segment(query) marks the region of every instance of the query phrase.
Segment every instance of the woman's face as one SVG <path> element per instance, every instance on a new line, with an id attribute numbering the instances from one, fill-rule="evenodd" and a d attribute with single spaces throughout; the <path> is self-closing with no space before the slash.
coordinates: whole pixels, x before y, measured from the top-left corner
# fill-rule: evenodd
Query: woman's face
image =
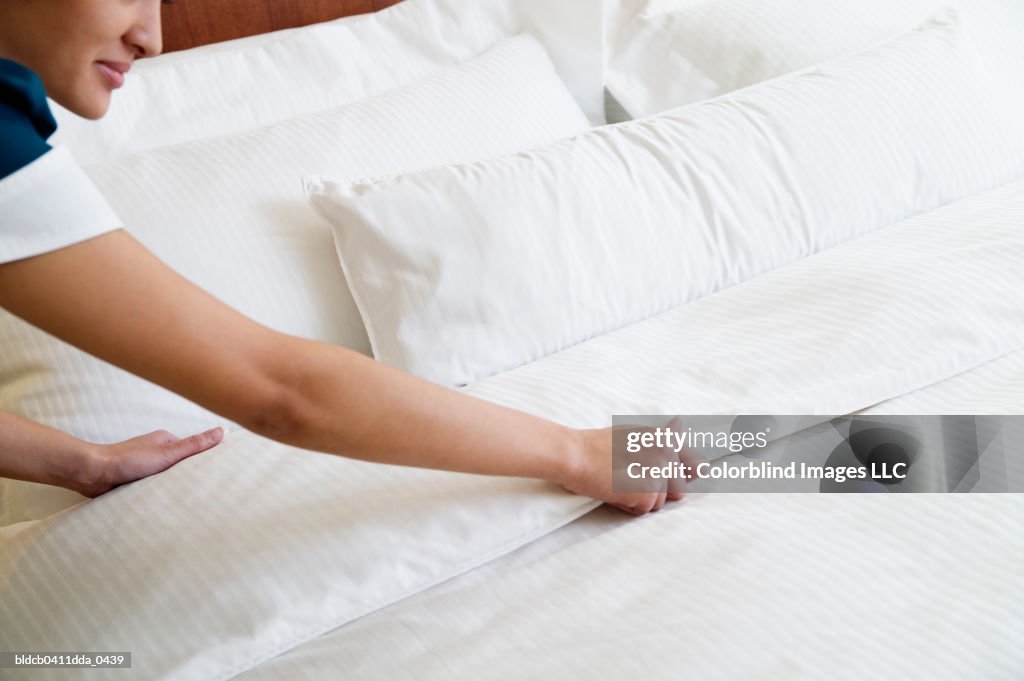
<path id="1" fill-rule="evenodd" d="M 0 12 L 0 55 L 19 62 L 36 72 L 42 80 L 49 96 L 66 108 L 86 118 L 94 119 L 102 117 L 108 109 L 112 92 L 123 84 L 127 73 L 135 59 L 157 55 L 162 49 L 160 17 L 161 0 L 2 0 Z"/>

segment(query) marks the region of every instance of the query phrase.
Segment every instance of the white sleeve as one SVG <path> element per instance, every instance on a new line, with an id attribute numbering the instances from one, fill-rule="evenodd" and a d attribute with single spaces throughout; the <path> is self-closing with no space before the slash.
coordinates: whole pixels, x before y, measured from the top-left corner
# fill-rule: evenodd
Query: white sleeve
<path id="1" fill-rule="evenodd" d="M 0 264 L 41 254 L 75 244 L 121 227 L 120 220 L 103 196 L 65 148 L 56 147 L 26 166 L 0 180 Z"/>

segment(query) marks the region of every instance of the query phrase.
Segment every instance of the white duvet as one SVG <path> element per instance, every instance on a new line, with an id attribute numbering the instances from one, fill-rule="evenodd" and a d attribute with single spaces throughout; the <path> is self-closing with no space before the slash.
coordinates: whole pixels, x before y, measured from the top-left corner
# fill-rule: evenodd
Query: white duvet
<path id="1" fill-rule="evenodd" d="M 1024 504 L 1018 496 L 854 498 L 725 495 L 692 498 L 670 513 L 623 524 L 599 536 L 493 574 L 494 582 L 456 580 L 417 599 L 403 598 L 507 553 L 593 509 L 594 504 L 541 484 L 370 465 L 306 453 L 237 432 L 214 452 L 37 523 L 9 526 L 0 536 L 0 650 L 132 650 L 132 678 L 223 679 L 251 670 L 268 678 L 601 677 L 666 667 L 663 677 L 861 677 L 878 668 L 895 677 L 1003 678 L 1020 666 Z M 852 413 L 997 361 L 1020 370 L 1024 348 L 1024 182 L 916 218 L 467 389 L 468 392 L 576 425 L 606 425 L 613 413 Z M 1018 394 L 1012 381 L 997 390 L 1010 410 Z M 76 678 L 76 672 L 51 670 L 32 678 Z"/>
<path id="2" fill-rule="evenodd" d="M 446 679 L 454 668 L 468 677 L 484 679 L 621 678 L 642 669 L 656 679 L 821 679 L 905 678 L 1015 680 L 1024 666 L 1024 654 L 1017 642 L 1024 636 L 1024 495 L 747 495 L 719 494 L 693 497 L 657 515 L 635 520 L 605 506 L 501 559 L 316 639 L 238 677 L 246 681 L 278 679 Z M 1024 353 L 1023 349 L 930 386 L 867 408 L 863 414 L 1024 414 Z"/>
<path id="3" fill-rule="evenodd" d="M 733 680 L 896 679 L 1016 680 L 1024 664 L 1020 641 L 1024 636 L 1024 499 L 1019 495 L 718 495 L 690 498 L 672 509 L 637 520 L 594 519 L 593 536 L 490 566 L 367 617 L 240 676 L 246 681 L 321 679 L 399 680 L 484 679 L 579 679 L 616 681 L 624 678 Z"/>

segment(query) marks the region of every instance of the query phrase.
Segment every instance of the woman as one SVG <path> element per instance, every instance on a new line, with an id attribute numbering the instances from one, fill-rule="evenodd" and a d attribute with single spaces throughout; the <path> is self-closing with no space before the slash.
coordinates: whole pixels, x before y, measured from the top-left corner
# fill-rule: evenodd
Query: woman
<path id="1" fill-rule="evenodd" d="M 122 85 L 134 61 L 161 52 L 160 0 L 4 0 L 0 12 L 0 305 L 32 324 L 100 358 L 165 387 L 257 433 L 294 446 L 377 462 L 485 474 L 540 478 L 639 515 L 662 507 L 666 500 L 682 497 L 678 490 L 665 488 L 659 493 L 615 493 L 612 489 L 611 430 L 578 431 L 429 384 L 346 349 L 276 333 L 237 313 L 171 271 L 121 228 L 109 207 L 67 153 L 45 144 L 55 128 L 43 91 L 71 111 L 93 120 L 106 114 L 113 91 Z M 217 444 L 223 435 L 219 428 L 181 441 L 163 431 L 114 445 L 96 446 L 9 414 L 0 413 L 0 475 L 64 486 L 91 497 L 157 472 Z"/>

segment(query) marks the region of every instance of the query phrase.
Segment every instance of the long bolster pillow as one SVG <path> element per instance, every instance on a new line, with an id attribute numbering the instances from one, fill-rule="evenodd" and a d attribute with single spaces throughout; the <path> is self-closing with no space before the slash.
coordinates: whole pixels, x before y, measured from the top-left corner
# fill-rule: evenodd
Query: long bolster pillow
<path id="1" fill-rule="evenodd" d="M 467 384 L 683 304 L 870 231 L 1024 176 L 1024 128 L 1008 114 L 953 11 L 946 11 L 912 32 L 869 50 L 702 103 L 622 125 L 605 127 L 527 153 L 353 184 L 312 176 L 305 184 L 315 206 L 332 223 L 339 254 L 378 359 L 444 385 Z"/>

